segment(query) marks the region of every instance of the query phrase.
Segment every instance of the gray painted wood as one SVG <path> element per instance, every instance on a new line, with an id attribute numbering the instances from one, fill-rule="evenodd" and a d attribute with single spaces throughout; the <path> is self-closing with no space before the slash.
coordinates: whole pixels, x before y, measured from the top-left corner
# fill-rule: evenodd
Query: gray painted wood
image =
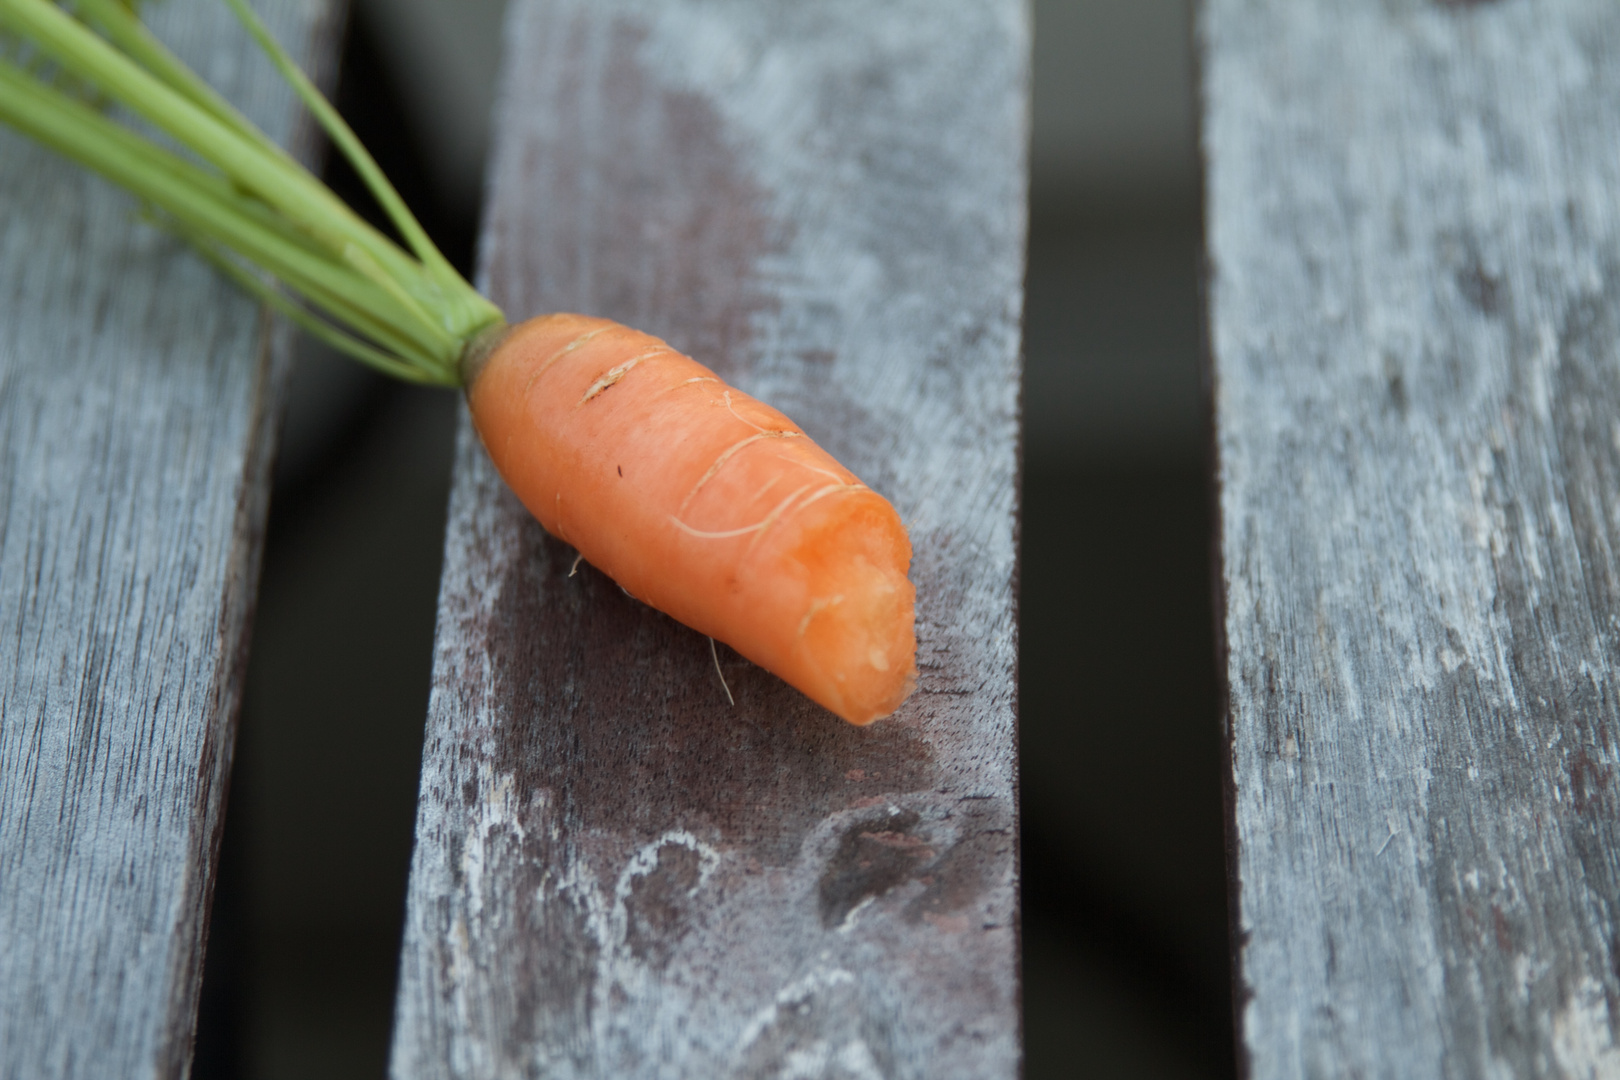
<path id="1" fill-rule="evenodd" d="M 1242 1036 L 1254 1077 L 1602 1077 L 1620 1075 L 1620 802 L 1615 771 L 1620 724 L 1620 72 L 1620 7 L 1607 0 L 1352 3 L 1323 0 L 1208 0 L 1202 12 L 1211 308 L 1235 827 Z"/>
<path id="2" fill-rule="evenodd" d="M 1029 17 L 1017 0 L 796 3 L 791 0 L 534 0 L 513 11 L 482 266 L 493 296 L 515 316 L 563 308 L 609 315 L 663 337 L 784 410 L 899 507 L 917 547 L 921 689 L 899 713 L 864 730 L 850 727 L 723 647 L 718 655 L 737 705 L 728 706 L 706 639 L 633 601 L 547 536 L 506 491 L 465 426 L 456 463 L 392 1066 L 395 1077 L 1012 1078 L 1018 1066 L 1014 723 L 1016 454 Z"/>
<path id="3" fill-rule="evenodd" d="M 256 306 L 174 239 L 138 222 L 133 201 L 7 131 L 0 131 L 0 1078 L 181 1077 L 189 1068 L 205 928 L 263 527 L 276 390 L 286 365 L 288 335 L 271 329 Z M 157 32 L 273 135 L 286 140 L 295 132 L 295 101 L 217 2 L 170 0 L 150 9 Z M 336 40 L 325 0 L 262 0 L 255 5 L 297 54 L 314 59 Z"/>

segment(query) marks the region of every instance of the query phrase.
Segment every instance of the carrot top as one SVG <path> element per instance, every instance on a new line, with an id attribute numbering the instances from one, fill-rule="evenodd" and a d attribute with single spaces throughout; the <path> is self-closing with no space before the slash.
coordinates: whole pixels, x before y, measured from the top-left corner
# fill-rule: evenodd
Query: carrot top
<path id="1" fill-rule="evenodd" d="M 128 189 L 147 205 L 158 222 L 189 241 L 231 278 L 328 344 L 383 372 L 412 382 L 457 386 L 463 350 L 486 331 L 504 324 L 503 314 L 455 271 L 430 240 L 348 126 L 279 45 L 243 0 L 225 0 L 367 185 L 406 246 L 367 223 L 191 71 L 146 29 L 127 0 L 76 0 L 72 14 L 52 0 L 0 0 L 0 120 Z M 196 156 L 176 154 L 111 118 L 73 89 L 81 84 L 146 120 Z"/>

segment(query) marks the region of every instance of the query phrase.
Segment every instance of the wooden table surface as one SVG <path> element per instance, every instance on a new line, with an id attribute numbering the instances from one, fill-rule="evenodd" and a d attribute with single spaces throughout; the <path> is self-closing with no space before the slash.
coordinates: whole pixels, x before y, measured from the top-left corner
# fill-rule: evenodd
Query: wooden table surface
<path id="1" fill-rule="evenodd" d="M 277 393 L 291 338 L 181 242 L 139 222 L 134 200 L 6 130 L 0 130 L 0 1077 L 173 1078 L 189 1068 L 206 922 L 264 521 Z M 157 32 L 277 140 L 298 135 L 294 97 L 220 3 L 169 0 L 148 13 Z M 301 59 L 318 64 L 333 54 L 336 26 L 325 0 L 258 0 L 255 6 Z"/>
<path id="2" fill-rule="evenodd" d="M 1253 1077 L 1595 1077 L 1620 1075 L 1620 825 L 1615 778 L 1620 719 L 1620 57 L 1620 7 L 1607 0 L 1358 3 L 1333 0 L 1208 0 L 1201 8 L 1210 300 L 1230 728 L 1242 1038 Z"/>

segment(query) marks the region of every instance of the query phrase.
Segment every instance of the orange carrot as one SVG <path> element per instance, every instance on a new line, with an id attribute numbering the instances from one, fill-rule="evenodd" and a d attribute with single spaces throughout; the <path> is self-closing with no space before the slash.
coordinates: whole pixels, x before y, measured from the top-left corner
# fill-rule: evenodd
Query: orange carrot
<path id="1" fill-rule="evenodd" d="M 535 318 L 512 329 L 466 374 L 467 396 L 475 426 L 501 475 L 540 522 L 635 596 L 699 631 L 726 643 L 852 723 L 865 724 L 894 710 L 915 686 L 914 590 L 906 575 L 912 550 L 897 512 L 779 412 L 720 381 L 711 371 L 655 338 L 604 319 L 561 314 Z"/>

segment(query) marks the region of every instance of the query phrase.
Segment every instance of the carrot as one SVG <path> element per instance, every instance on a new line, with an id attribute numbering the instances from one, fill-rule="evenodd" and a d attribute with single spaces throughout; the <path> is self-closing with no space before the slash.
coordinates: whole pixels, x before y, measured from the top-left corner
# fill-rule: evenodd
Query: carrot
<path id="1" fill-rule="evenodd" d="M 123 0 L 77 0 L 72 16 L 50 0 L 0 0 L 0 28 L 180 142 L 196 156 L 182 157 L 114 121 L 35 73 L 37 56 L 0 60 L 0 119 L 125 187 L 145 202 L 155 219 L 186 239 L 243 287 L 336 348 L 397 378 L 464 388 L 475 427 L 499 472 L 541 524 L 638 598 L 731 647 L 854 724 L 891 714 L 916 685 L 910 544 L 897 512 L 779 412 L 724 384 L 711 371 L 655 338 L 602 318 L 552 313 L 508 328 L 504 315 L 448 265 L 353 134 L 241 0 L 227 0 L 364 180 L 409 250 L 367 224 L 225 102 L 152 37 Z"/>
<path id="2" fill-rule="evenodd" d="M 861 725 L 895 710 L 915 685 L 912 584 L 905 577 L 912 550 L 897 512 L 779 412 L 724 384 L 711 371 L 655 338 L 607 320 L 562 314 L 538 317 L 510 331 L 468 381 L 467 396 L 475 426 L 502 477 L 547 530 L 572 545 L 631 594 L 703 633 L 723 641 L 845 719 Z"/>

